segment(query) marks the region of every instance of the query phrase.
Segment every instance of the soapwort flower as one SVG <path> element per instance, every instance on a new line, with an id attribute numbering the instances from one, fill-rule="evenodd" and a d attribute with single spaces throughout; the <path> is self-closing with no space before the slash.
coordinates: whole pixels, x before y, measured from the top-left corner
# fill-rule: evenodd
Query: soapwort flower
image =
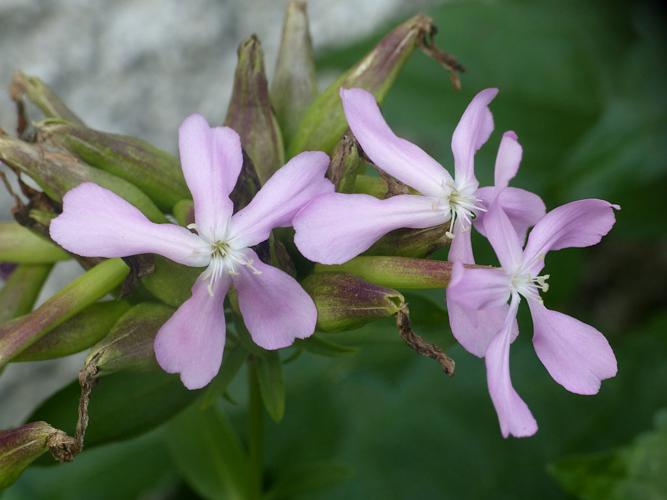
<path id="1" fill-rule="evenodd" d="M 497 155 L 494 170 L 494 186 L 479 188 L 476 193 L 485 207 L 489 207 L 495 199 L 499 198 L 499 204 L 508 216 L 521 241 L 525 241 L 526 231 L 545 215 L 545 205 L 539 196 L 524 190 L 508 186 L 510 180 L 516 176 L 524 152 L 514 131 L 508 131 L 503 134 Z M 483 357 L 492 338 L 504 323 L 508 308 L 507 304 L 482 310 L 469 310 L 449 298 L 449 293 L 447 288 L 446 299 L 449 320 L 452 331 L 456 339 L 466 350 L 479 357 Z M 475 263 L 471 242 L 470 232 L 460 230 L 458 236 L 451 242 L 448 261 L 469 264 Z M 484 224 L 485 211 L 479 211 L 473 225 L 481 234 L 486 235 Z M 513 336 L 518 335 L 518 328 L 513 325 Z"/>
<path id="2" fill-rule="evenodd" d="M 203 117 L 195 114 L 185 120 L 179 129 L 179 147 L 183 172 L 194 201 L 195 223 L 191 227 L 196 233 L 178 225 L 152 223 L 135 207 L 112 192 L 93 183 L 84 183 L 68 192 L 63 199 L 63 213 L 51 222 L 50 231 L 52 238 L 68 251 L 87 257 L 122 257 L 145 253 L 155 253 L 187 266 L 206 268 L 193 286 L 191 295 L 161 328 L 155 340 L 155 353 L 160 366 L 169 373 L 179 373 L 184 384 L 191 389 L 203 387 L 217 374 L 222 361 L 226 331 L 223 301 L 231 286 L 235 287 L 242 316 L 254 342 L 265 349 L 278 349 L 291 345 L 295 339 L 309 337 L 315 329 L 316 311 L 314 303 L 297 281 L 281 270 L 261 262 L 252 247 L 268 239 L 272 228 L 290 226 L 295 213 L 316 196 L 333 191 L 333 185 L 324 178 L 329 158 L 322 152 L 305 152 L 296 156 L 270 178 L 247 206 L 234 214 L 230 196 L 242 168 L 243 158 L 239 135 L 228 127 L 211 128 Z"/>
<path id="3" fill-rule="evenodd" d="M 539 358 L 554 380 L 571 392 L 588 395 L 598 393 L 602 380 L 615 376 L 617 369 L 616 359 L 608 342 L 598 330 L 567 315 L 547 309 L 539 293 L 548 291 L 548 274 L 541 274 L 547 252 L 573 247 L 586 247 L 596 244 L 609 232 L 615 221 L 613 210 L 620 208 L 603 200 L 587 199 L 568 203 L 547 213 L 532 229 L 523 250 L 521 239 L 496 198 L 484 218 L 484 230 L 500 261 L 501 268 L 465 268 L 460 262 L 454 265 L 452 279 L 448 288 L 448 299 L 469 310 L 484 311 L 489 308 L 506 307 L 506 313 L 502 324 L 490 340 L 484 353 L 489 391 L 498 416 L 503 436 L 530 436 L 536 432 L 537 424 L 531 412 L 512 386 L 509 367 L 509 347 L 516 333 L 516 316 L 521 298 L 526 299 L 532 316 L 534 329 L 533 344 Z M 483 322 L 487 317 L 483 316 L 478 319 Z"/>
<path id="4" fill-rule="evenodd" d="M 343 106 L 349 126 L 365 153 L 377 167 L 415 190 L 418 194 L 402 194 L 381 200 L 365 194 L 349 194 L 333 193 L 316 199 L 297 215 L 294 221 L 296 246 L 308 259 L 325 264 L 340 264 L 362 253 L 386 233 L 399 228 L 425 228 L 448 224 L 448 234 L 455 242 L 461 234 L 466 241 L 456 245 L 469 246 L 470 228 L 475 218 L 485 210 L 482 197 L 490 193 L 478 191 L 478 182 L 474 173 L 474 154 L 488 139 L 493 129 L 493 119 L 488 106 L 497 93 L 497 89 L 486 89 L 476 95 L 465 111 L 452 137 L 455 172 L 454 178 L 436 161 L 416 145 L 395 135 L 386 123 L 372 94 L 362 89 L 354 88 L 340 90 Z M 513 219 L 518 211 L 517 225 L 525 225 L 524 218 L 534 219 L 533 207 L 544 208 L 537 196 L 522 190 L 509 189 L 501 201 L 508 204 L 507 211 Z"/>

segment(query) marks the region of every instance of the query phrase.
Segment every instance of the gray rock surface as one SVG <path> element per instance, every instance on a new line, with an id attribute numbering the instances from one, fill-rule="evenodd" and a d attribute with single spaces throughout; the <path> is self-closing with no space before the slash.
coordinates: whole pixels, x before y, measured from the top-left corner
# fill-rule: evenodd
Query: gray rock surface
<path id="1" fill-rule="evenodd" d="M 264 44 L 268 74 L 272 74 L 286 0 L 117 0 L 110 2 L 90 0 L 0 0 L 0 127 L 12 132 L 15 126 L 14 108 L 5 90 L 14 71 L 19 69 L 42 78 L 93 128 L 139 136 L 170 151 L 175 151 L 177 128 L 183 118 L 192 112 L 201 112 L 212 122 L 220 122 L 224 117 L 231 89 L 238 43 L 255 32 Z M 405 0 L 312 0 L 308 6 L 316 51 L 351 42 L 372 32 L 383 22 L 417 10 L 425 2 Z M 11 365 L 0 375 L 0 429 L 18 424 L 36 403 L 73 378 L 81 365 L 81 355 L 54 362 Z M 60 264 L 45 288 L 42 301 L 78 273 L 76 264 Z M 11 202 L 5 191 L 0 190 L 0 219 L 9 219 Z"/>

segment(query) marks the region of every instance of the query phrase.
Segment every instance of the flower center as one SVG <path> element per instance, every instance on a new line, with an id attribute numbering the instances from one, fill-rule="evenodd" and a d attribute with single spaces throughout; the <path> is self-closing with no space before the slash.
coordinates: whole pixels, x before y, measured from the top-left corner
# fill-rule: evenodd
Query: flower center
<path id="1" fill-rule="evenodd" d="M 232 275 L 238 275 L 238 266 L 244 266 L 251 270 L 254 274 L 262 274 L 253 264 L 254 260 L 247 257 L 245 248 L 237 248 L 225 239 L 218 239 L 211 241 L 201 234 L 199 235 L 209 246 L 210 260 L 207 269 L 202 273 L 202 277 L 209 282 L 208 289 L 210 295 L 213 295 L 214 286 L 217 280 L 225 273 Z M 196 230 L 197 226 L 192 224 L 187 227 Z"/>
<path id="2" fill-rule="evenodd" d="M 481 205 L 481 200 L 474 195 L 476 190 L 473 186 L 468 186 L 458 187 L 452 183 L 448 185 L 449 191 L 445 196 L 450 212 L 450 224 L 449 229 L 445 235 L 451 239 L 454 239 L 454 232 L 457 221 L 462 231 L 466 231 L 470 229 L 473 221 L 479 211 L 487 211 Z"/>
<path id="3" fill-rule="evenodd" d="M 534 277 L 529 273 L 519 271 L 513 274 L 511 278 L 511 284 L 512 292 L 517 293 L 528 299 L 536 300 L 541 303 L 543 302 L 540 296 L 540 291 L 546 293 L 549 289 L 549 285 L 546 281 L 550 278 L 549 274 L 542 275 Z"/>

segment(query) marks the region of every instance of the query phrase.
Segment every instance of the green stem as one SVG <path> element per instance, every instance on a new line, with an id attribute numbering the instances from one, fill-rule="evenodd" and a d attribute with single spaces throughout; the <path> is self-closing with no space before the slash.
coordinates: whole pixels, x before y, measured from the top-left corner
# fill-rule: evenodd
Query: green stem
<path id="1" fill-rule="evenodd" d="M 248 370 L 248 450 L 249 462 L 258 495 L 261 497 L 263 473 L 263 411 L 256 362 L 251 355 L 247 364 Z"/>
<path id="2" fill-rule="evenodd" d="M 34 343 L 50 331 L 109 293 L 122 283 L 129 272 L 127 265 L 120 259 L 108 259 L 90 269 L 55 294 L 40 306 L 28 314 L 0 326 L 0 367 L 4 366 L 11 359 Z"/>
<path id="3" fill-rule="evenodd" d="M 344 272 L 352 274 L 372 283 L 389 288 L 418 289 L 445 288 L 448 284 L 451 276 L 452 266 L 451 262 L 403 257 L 365 256 L 360 256 L 340 265 L 328 265 L 316 264 L 314 273 L 337 272 Z"/>
<path id="4" fill-rule="evenodd" d="M 32 309 L 47 278 L 53 266 L 52 264 L 21 264 L 11 274 L 0 291 L 0 324 L 4 323 L 19 316 L 29 313 Z"/>

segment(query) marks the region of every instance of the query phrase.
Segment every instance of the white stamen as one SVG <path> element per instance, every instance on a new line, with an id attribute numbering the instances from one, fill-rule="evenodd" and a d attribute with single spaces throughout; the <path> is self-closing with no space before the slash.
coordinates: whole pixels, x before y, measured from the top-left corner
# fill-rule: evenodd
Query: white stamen
<path id="1" fill-rule="evenodd" d="M 551 275 L 547 274 L 533 277 L 529 273 L 518 271 L 512 275 L 511 282 L 512 291 L 518 293 L 528 299 L 532 299 L 542 303 L 543 301 L 540 295 L 540 291 L 546 293 L 549 289 L 549 285 L 547 281 Z"/>
<path id="2" fill-rule="evenodd" d="M 478 212 L 486 212 L 485 208 L 481 206 L 481 199 L 474 196 L 474 193 L 466 193 L 470 190 L 465 187 L 458 187 L 452 182 L 445 185 L 446 191 L 446 198 L 450 213 L 450 219 L 449 230 L 445 233 L 448 238 L 453 239 L 457 221 L 462 231 L 469 230 Z"/>
<path id="3" fill-rule="evenodd" d="M 204 235 L 198 234 L 202 239 L 207 242 L 210 247 L 210 260 L 207 269 L 202 273 L 202 277 L 209 282 L 208 287 L 208 292 L 212 297 L 216 281 L 226 272 L 228 275 L 238 275 L 237 266 L 246 266 L 252 273 L 257 275 L 262 273 L 254 265 L 254 260 L 245 256 L 245 248 L 236 248 L 228 241 L 226 237 L 212 241 Z M 194 223 L 187 225 L 187 229 L 193 229 L 198 231 L 198 226 Z"/>

